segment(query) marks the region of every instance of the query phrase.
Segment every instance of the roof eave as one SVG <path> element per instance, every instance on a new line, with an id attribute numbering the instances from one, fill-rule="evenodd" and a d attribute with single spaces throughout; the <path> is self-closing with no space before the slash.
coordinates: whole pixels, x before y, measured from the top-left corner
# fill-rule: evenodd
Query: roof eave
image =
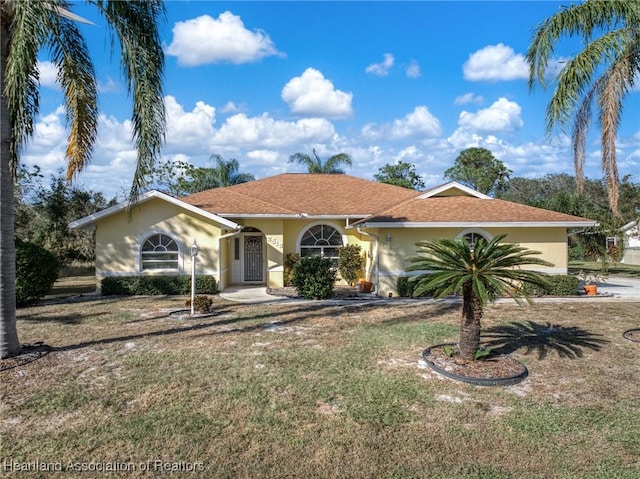
<path id="1" fill-rule="evenodd" d="M 358 226 L 362 228 L 436 228 L 459 227 L 565 227 L 569 228 L 578 227 L 592 227 L 598 224 L 594 221 L 540 221 L 528 222 L 521 221 L 517 222 L 364 222 L 352 225 L 353 227 Z"/>
<path id="2" fill-rule="evenodd" d="M 188 211 L 216 222 L 223 226 L 232 229 L 240 229 L 241 225 L 215 214 L 206 211 L 171 196 L 155 190 L 143 194 L 133 206 L 137 206 L 155 198 L 163 200 L 168 202 Z M 80 219 L 69 223 L 69 229 L 79 229 L 95 227 L 95 223 L 100 220 L 107 217 L 121 212 L 132 206 L 129 202 L 124 202 Z"/>

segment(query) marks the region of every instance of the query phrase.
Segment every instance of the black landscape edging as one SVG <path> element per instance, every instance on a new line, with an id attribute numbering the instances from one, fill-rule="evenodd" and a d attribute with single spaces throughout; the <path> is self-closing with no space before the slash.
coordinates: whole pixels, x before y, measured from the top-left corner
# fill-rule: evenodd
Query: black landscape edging
<path id="1" fill-rule="evenodd" d="M 640 341 L 633 339 L 632 340 L 629 336 L 628 338 L 628 333 L 639 331 L 640 331 L 640 328 L 633 328 L 623 332 L 623 337 L 629 341 L 638 343 Z"/>
<path id="2" fill-rule="evenodd" d="M 455 345 L 455 343 L 445 343 L 428 347 L 423 351 L 422 356 L 429 367 L 435 372 L 451 379 L 461 381 L 470 384 L 480 386 L 507 386 L 516 384 L 524 380 L 528 375 L 528 370 L 525 365 L 521 363 L 523 370 L 521 373 L 503 378 L 476 378 L 455 374 L 438 367 L 431 361 L 428 358 L 431 348 L 434 348 L 449 345 Z"/>

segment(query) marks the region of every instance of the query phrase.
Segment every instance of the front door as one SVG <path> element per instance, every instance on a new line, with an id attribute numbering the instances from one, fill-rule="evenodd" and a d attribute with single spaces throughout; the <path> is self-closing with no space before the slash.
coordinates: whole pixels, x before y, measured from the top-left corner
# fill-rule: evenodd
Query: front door
<path id="1" fill-rule="evenodd" d="M 244 282 L 264 282 L 264 276 L 263 240 L 262 236 L 244 236 Z"/>

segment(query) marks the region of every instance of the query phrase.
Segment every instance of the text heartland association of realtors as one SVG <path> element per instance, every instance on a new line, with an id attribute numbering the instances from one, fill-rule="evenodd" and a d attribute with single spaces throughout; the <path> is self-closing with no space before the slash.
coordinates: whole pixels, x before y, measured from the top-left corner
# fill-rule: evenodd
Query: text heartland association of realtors
<path id="1" fill-rule="evenodd" d="M 81 462 L 65 462 L 61 461 L 45 462 L 38 461 L 26 462 L 15 462 L 4 459 L 3 464 L 3 472 L 49 472 L 70 471 L 81 472 L 85 471 L 108 472 L 131 472 L 135 471 L 170 472 L 200 472 L 205 470 L 204 463 L 195 461 L 193 462 L 182 461 L 172 462 L 167 462 L 159 460 L 152 460 L 140 462 L 101 462 L 97 461 Z"/>

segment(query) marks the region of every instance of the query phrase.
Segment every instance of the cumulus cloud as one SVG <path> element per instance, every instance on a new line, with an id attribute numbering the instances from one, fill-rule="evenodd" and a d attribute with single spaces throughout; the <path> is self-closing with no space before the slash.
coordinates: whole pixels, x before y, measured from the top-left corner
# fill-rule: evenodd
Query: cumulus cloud
<path id="1" fill-rule="evenodd" d="M 471 104 L 480 104 L 484 102 L 484 98 L 482 96 L 473 94 L 469 92 L 457 97 L 454 101 L 454 104 L 458 105 Z"/>
<path id="2" fill-rule="evenodd" d="M 414 60 L 412 60 L 405 70 L 407 77 L 412 78 L 417 78 L 421 76 L 421 69 L 419 64 Z"/>
<path id="3" fill-rule="evenodd" d="M 365 125 L 361 132 L 362 136 L 371 140 L 384 139 L 426 138 L 436 138 L 442 134 L 442 128 L 439 119 L 431 114 L 426 106 L 416 106 L 413 111 L 402 118 L 394 120 L 393 122 L 380 125 L 372 124 Z"/>
<path id="4" fill-rule="evenodd" d="M 504 81 L 524 79 L 528 79 L 529 67 L 523 55 L 515 53 L 512 48 L 501 43 L 494 45 L 490 45 L 470 55 L 468 60 L 464 63 L 463 67 L 464 79 L 471 81 Z"/>
<path id="5" fill-rule="evenodd" d="M 365 68 L 366 73 L 372 74 L 378 76 L 387 76 L 390 70 L 394 64 L 394 56 L 388 52 L 383 55 L 383 61 L 379 63 L 375 63 L 368 66 Z"/>
<path id="6" fill-rule="evenodd" d="M 331 81 L 325 78 L 321 72 L 313 68 L 307 68 L 303 74 L 290 80 L 284 87 L 281 94 L 282 98 L 289 106 L 292 112 L 299 115 L 316 116 L 331 118 L 345 118 L 352 115 L 352 93 L 344 92 L 336 89 Z"/>
<path id="7" fill-rule="evenodd" d="M 516 103 L 505 98 L 500 98 L 489 107 L 481 110 L 476 113 L 464 111 L 460 114 L 458 122 L 460 127 L 482 132 L 513 132 L 521 128 L 524 124 L 521 115 L 521 107 Z"/>
<path id="8" fill-rule="evenodd" d="M 256 62 L 268 56 L 281 55 L 268 35 L 260 30 L 248 30 L 245 26 L 240 17 L 227 11 L 220 14 L 217 19 L 205 15 L 182 22 L 177 22 L 173 28 L 173 40 L 166 50 L 167 54 L 178 58 L 178 63 L 182 65 L 193 66 L 204 64 L 226 62 L 236 64 Z"/>
<path id="9" fill-rule="evenodd" d="M 39 77 L 40 85 L 46 87 L 56 89 L 60 88 L 57 82 L 57 76 L 58 70 L 56 66 L 51 62 L 47 61 L 39 61 L 37 66 L 39 73 Z"/>
<path id="10" fill-rule="evenodd" d="M 214 133 L 215 115 L 215 108 L 199 100 L 191 112 L 186 112 L 173 96 L 165 96 L 165 106 L 167 122 L 166 137 L 166 144 L 170 151 L 176 151 L 180 149 L 188 151 L 195 148 L 200 148 L 202 144 L 207 144 Z"/>

